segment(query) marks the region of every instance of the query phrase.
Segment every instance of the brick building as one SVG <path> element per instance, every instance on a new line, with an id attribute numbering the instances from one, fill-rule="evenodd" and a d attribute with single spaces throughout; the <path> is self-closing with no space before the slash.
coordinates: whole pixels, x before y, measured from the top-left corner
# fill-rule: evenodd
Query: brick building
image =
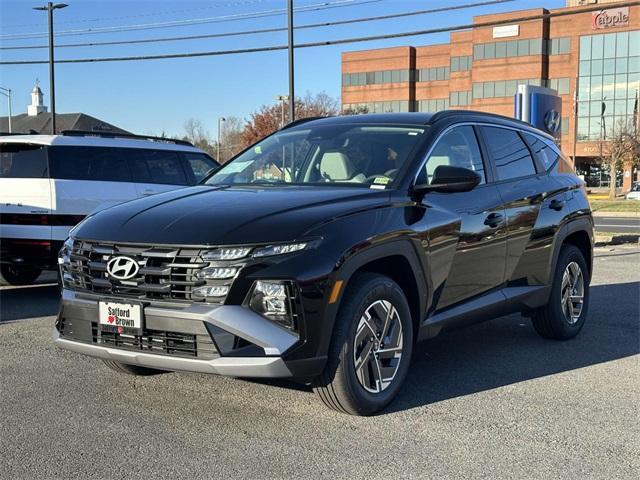
<path id="1" fill-rule="evenodd" d="M 592 187 L 608 185 L 609 177 L 601 168 L 599 159 L 614 126 L 624 121 L 638 125 L 637 100 L 640 88 L 640 6 L 626 6 L 624 2 L 602 4 L 601 10 L 593 11 L 595 0 L 575 0 L 585 5 L 552 10 L 536 9 L 473 17 L 473 29 L 451 32 L 449 44 L 399 47 L 342 53 L 342 110 L 377 112 L 394 111 L 433 111 L 448 108 L 472 109 L 512 116 L 514 108 L 513 96 L 519 84 L 541 85 L 556 89 L 562 98 L 561 148 L 569 158 L 573 158 L 574 132 L 577 132 L 575 168 Z M 629 189 L 633 176 L 640 180 L 640 173 L 627 168 L 617 181 L 625 190 Z M 573 110 L 576 87 L 578 96 L 576 125 Z M 552 16 L 524 21 L 524 17 L 539 17 L 550 12 Z M 497 26 L 482 25 L 497 21 L 506 22 Z M 572 13 L 553 17 L 556 13 Z"/>

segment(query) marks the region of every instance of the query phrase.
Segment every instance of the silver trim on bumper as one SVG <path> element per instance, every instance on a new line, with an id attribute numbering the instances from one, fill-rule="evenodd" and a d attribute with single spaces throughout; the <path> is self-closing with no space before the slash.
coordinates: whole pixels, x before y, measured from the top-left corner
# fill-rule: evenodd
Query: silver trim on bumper
<path id="1" fill-rule="evenodd" d="M 55 344 L 59 347 L 94 357 L 153 368 L 169 370 L 175 370 L 243 377 L 292 377 L 291 373 L 280 356 L 284 352 L 298 341 L 297 335 L 278 326 L 247 308 L 240 306 L 218 306 L 197 304 L 183 307 L 173 305 L 165 307 L 155 306 L 145 306 L 144 311 L 145 318 L 157 325 L 168 323 L 175 319 L 183 320 L 190 324 L 203 326 L 201 322 L 209 323 L 259 346 L 265 350 L 265 357 L 221 357 L 208 360 L 184 358 L 126 350 L 68 339 L 60 337 L 58 330 L 54 327 L 53 337 Z M 81 309 L 83 317 L 97 315 L 97 305 L 98 297 L 88 296 L 79 296 L 73 291 L 64 289 L 62 293 L 62 311 L 66 308 Z"/>

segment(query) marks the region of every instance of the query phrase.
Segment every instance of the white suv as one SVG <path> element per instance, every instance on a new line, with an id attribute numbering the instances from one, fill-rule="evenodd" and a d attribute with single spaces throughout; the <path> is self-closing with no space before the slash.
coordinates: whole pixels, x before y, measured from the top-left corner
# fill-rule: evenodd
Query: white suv
<path id="1" fill-rule="evenodd" d="M 211 170 L 219 166 L 215 160 L 186 141 L 154 137 L 108 134 L 93 132 L 66 131 L 59 135 L 16 135 L 0 137 L 0 271 L 5 280 L 12 284 L 25 284 L 33 282 L 43 270 L 56 268 L 57 254 L 72 227 L 89 214 L 113 205 L 137 198 L 195 184 Z"/>

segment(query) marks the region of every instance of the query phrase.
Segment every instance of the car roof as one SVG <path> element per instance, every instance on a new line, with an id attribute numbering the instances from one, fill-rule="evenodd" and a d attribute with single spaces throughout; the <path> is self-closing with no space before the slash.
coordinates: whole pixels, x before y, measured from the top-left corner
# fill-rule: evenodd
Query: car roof
<path id="1" fill-rule="evenodd" d="M 444 110 L 435 113 L 425 112 L 412 112 L 369 114 L 347 115 L 301 119 L 289 124 L 284 128 L 293 128 L 301 126 L 312 126 L 351 124 L 382 124 L 413 125 L 430 125 L 440 121 L 448 121 L 453 124 L 458 121 L 479 122 L 508 126 L 540 135 L 550 140 L 554 140 L 552 136 L 528 123 L 509 117 L 490 113 L 471 110 Z"/>
<path id="2" fill-rule="evenodd" d="M 33 135 L 29 134 L 19 135 L 14 134 L 9 136 L 0 136 L 0 143 L 25 143 L 50 146 L 81 146 L 131 148 L 138 148 L 202 153 L 202 150 L 190 145 L 173 143 L 170 139 L 163 141 L 159 139 L 137 138 L 89 136 L 45 135 Z"/>

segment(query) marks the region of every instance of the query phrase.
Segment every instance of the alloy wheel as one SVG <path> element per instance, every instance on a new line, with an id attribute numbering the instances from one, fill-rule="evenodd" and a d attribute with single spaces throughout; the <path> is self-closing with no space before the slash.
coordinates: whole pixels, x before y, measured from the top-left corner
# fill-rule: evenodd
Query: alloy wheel
<path id="1" fill-rule="evenodd" d="M 562 310 L 568 323 L 572 325 L 578 321 L 582 312 L 584 301 L 584 291 L 585 285 L 584 280 L 584 276 L 580 267 L 577 263 L 572 261 L 567 266 L 563 275 L 561 286 L 561 294 Z"/>
<path id="2" fill-rule="evenodd" d="M 403 340 L 402 323 L 398 312 L 391 302 L 384 300 L 377 300 L 366 309 L 359 321 L 354 340 L 354 363 L 357 378 L 362 387 L 370 393 L 378 393 L 383 391 L 391 384 L 397 373 L 401 361 L 403 349 Z"/>

